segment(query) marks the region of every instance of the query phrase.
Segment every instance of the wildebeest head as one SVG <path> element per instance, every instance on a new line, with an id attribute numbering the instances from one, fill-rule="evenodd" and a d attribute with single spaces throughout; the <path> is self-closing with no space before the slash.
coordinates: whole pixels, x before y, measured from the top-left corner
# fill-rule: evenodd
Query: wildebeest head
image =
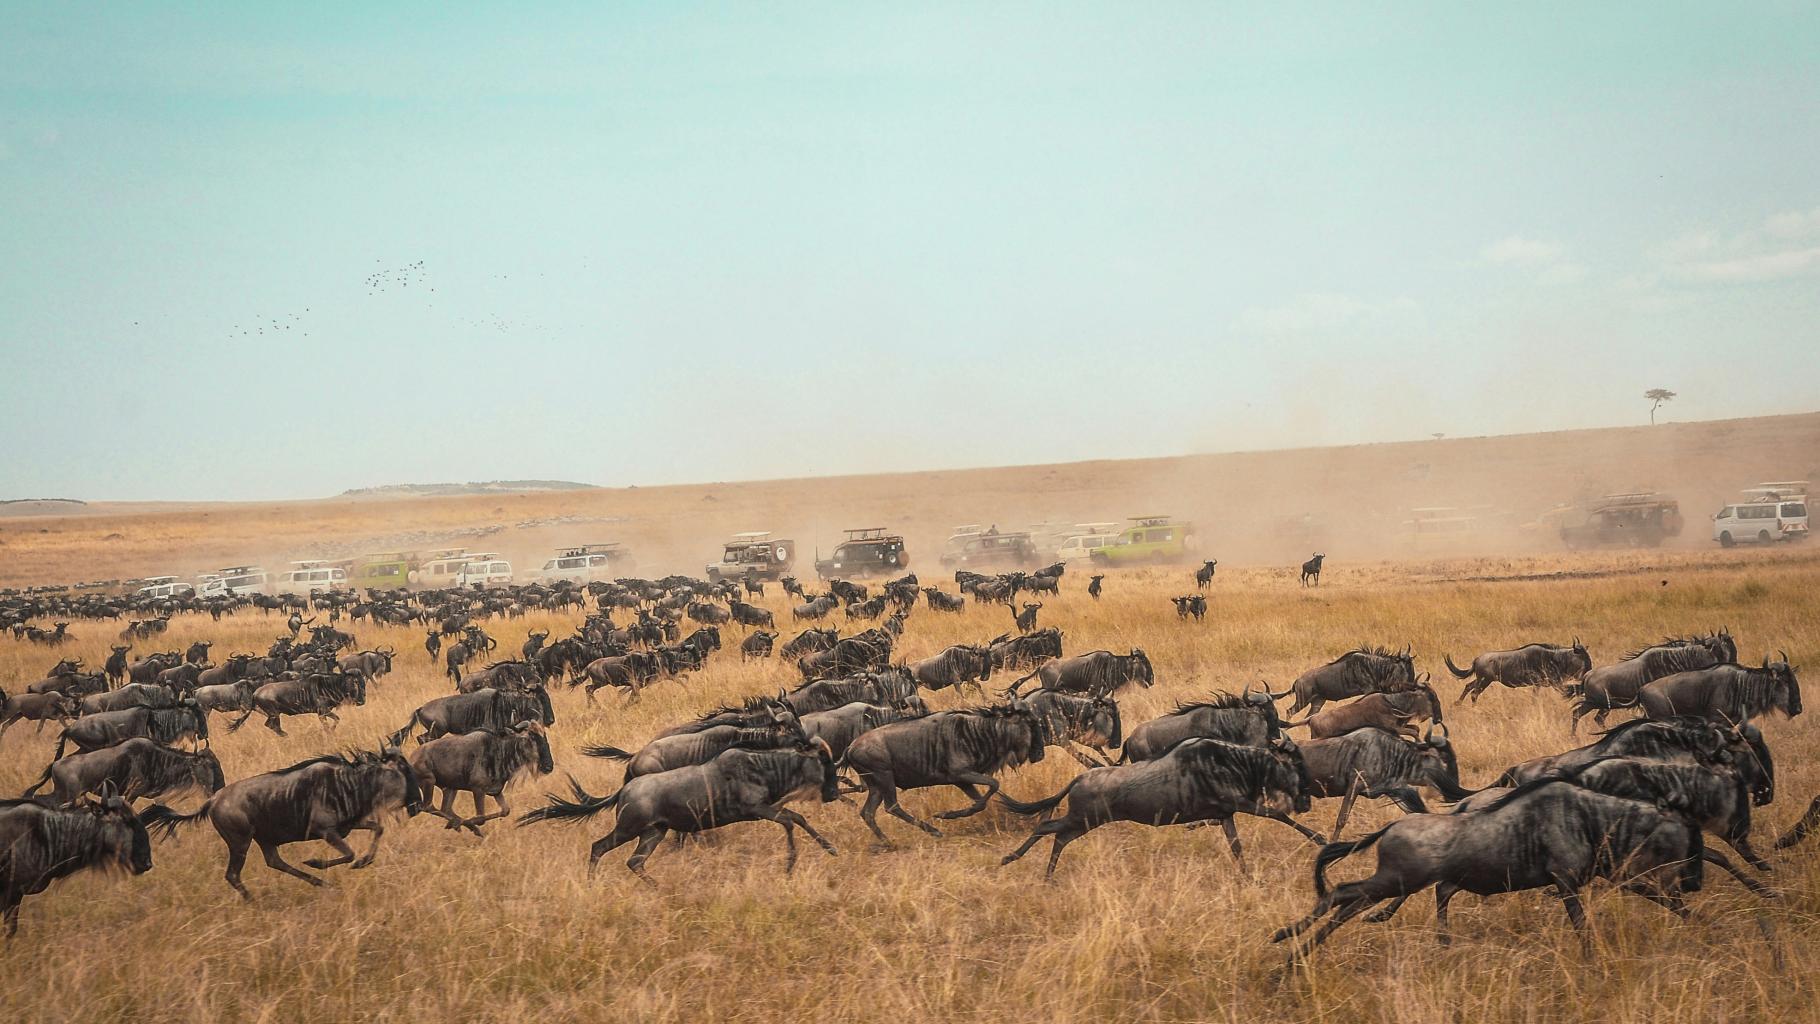
<path id="1" fill-rule="evenodd" d="M 1428 729 L 1420 746 L 1423 752 L 1424 760 L 1435 759 L 1443 766 L 1447 778 L 1458 781 L 1459 775 L 1457 756 L 1447 736 L 1447 727 L 1437 720 Z M 1441 735 L 1435 736 L 1435 728 L 1440 728 Z"/>
<path id="2" fill-rule="evenodd" d="M 211 795 L 225 787 L 226 783 L 225 775 L 217 756 L 211 750 L 205 750 L 200 753 L 188 756 L 189 765 L 196 785 L 203 790 L 206 795 Z"/>
<path id="3" fill-rule="evenodd" d="M 1132 648 L 1128 657 L 1136 662 L 1137 668 L 1134 678 L 1145 688 L 1153 686 L 1155 681 L 1153 667 L 1145 651 L 1141 648 Z"/>
<path id="4" fill-rule="evenodd" d="M 1313 776 L 1299 747 L 1292 739 L 1286 736 L 1272 738 L 1271 748 L 1277 759 L 1295 772 L 1297 787 L 1294 791 L 1293 806 L 1294 813 L 1305 813 L 1310 809 L 1314 785 Z"/>
<path id="5" fill-rule="evenodd" d="M 1257 709 L 1267 723 L 1267 738 L 1274 741 L 1280 737 L 1283 724 L 1275 705 L 1276 696 L 1266 689 L 1256 690 L 1248 683 L 1242 691 L 1242 699 L 1247 706 Z"/>
<path id="6" fill-rule="evenodd" d="M 416 816 L 424 807 L 424 795 L 418 776 L 399 747 L 387 744 L 381 750 L 374 759 L 389 769 L 399 771 L 403 789 L 402 802 L 408 816 Z"/>
<path id="7" fill-rule="evenodd" d="M 1571 645 L 1572 649 L 1580 658 L 1582 675 L 1592 672 L 1593 662 L 1587 649 L 1579 638 L 1575 637 Z"/>
<path id="8" fill-rule="evenodd" d="M 1084 723 L 1088 729 L 1099 741 L 1098 745 L 1116 748 L 1122 746 L 1122 719 L 1117 701 L 1108 696 L 1099 696 L 1092 699 L 1089 712 Z"/>
<path id="9" fill-rule="evenodd" d="M 1044 719 L 1024 698 L 1014 698 L 1003 711 L 1021 719 L 1028 727 L 1029 743 L 1025 761 L 1029 763 L 1040 762 L 1044 756 L 1044 751 L 1049 738 Z"/>
<path id="10" fill-rule="evenodd" d="M 128 804 L 117 792 L 111 782 L 103 783 L 98 804 L 88 806 L 93 816 L 93 840 L 100 855 L 97 859 L 104 869 L 124 871 L 136 875 L 149 871 L 152 866 L 151 842 L 148 830 Z"/>
<path id="11" fill-rule="evenodd" d="M 817 738 L 803 741 L 797 748 L 799 752 L 813 755 L 819 763 L 821 774 L 820 796 L 823 803 L 832 803 L 840 798 L 837 771 L 829 744 L 818 736 Z"/>
<path id="12" fill-rule="evenodd" d="M 1746 723 L 1737 729 L 1737 739 L 1733 745 L 1732 762 L 1750 785 L 1753 805 L 1766 806 L 1773 800 L 1775 788 L 1773 759 L 1760 729 L 1752 724 Z M 1734 749 L 1741 746 L 1742 750 Z"/>
<path id="13" fill-rule="evenodd" d="M 535 744 L 537 752 L 537 767 L 539 774 L 547 775 L 552 773 L 554 769 L 553 756 L 544 729 L 539 722 L 523 722 L 514 727 L 514 732 L 521 736 L 530 738 Z"/>
<path id="14" fill-rule="evenodd" d="M 1797 677 L 1794 669 L 1788 662 L 1786 652 L 1778 651 L 1779 660 L 1771 663 L 1766 656 L 1762 670 L 1770 673 L 1774 681 L 1774 706 L 1781 710 L 1789 717 L 1795 717 L 1802 713 L 1801 696 Z"/>

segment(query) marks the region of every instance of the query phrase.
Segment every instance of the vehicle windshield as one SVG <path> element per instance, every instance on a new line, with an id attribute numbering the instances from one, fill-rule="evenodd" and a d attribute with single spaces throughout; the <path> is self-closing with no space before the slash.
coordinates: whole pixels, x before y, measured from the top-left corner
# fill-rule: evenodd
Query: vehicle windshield
<path id="1" fill-rule="evenodd" d="M 1786 518 L 1803 518 L 1807 516 L 1807 509 L 1804 503 L 1786 503 L 1781 506 L 1780 514 Z"/>
<path id="2" fill-rule="evenodd" d="M 262 577 L 255 575 L 248 575 L 224 578 L 223 585 L 230 587 L 240 587 L 257 585 L 263 581 Z"/>

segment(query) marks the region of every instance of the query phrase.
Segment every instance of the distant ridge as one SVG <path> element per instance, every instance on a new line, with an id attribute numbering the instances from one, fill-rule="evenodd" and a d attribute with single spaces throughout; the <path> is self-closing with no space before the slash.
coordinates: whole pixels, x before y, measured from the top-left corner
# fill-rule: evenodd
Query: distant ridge
<path id="1" fill-rule="evenodd" d="M 591 489 L 594 485 L 569 481 L 553 480 L 497 480 L 460 483 L 425 483 L 399 484 L 350 489 L 341 493 L 343 497 L 440 496 L 524 492 L 563 491 Z"/>

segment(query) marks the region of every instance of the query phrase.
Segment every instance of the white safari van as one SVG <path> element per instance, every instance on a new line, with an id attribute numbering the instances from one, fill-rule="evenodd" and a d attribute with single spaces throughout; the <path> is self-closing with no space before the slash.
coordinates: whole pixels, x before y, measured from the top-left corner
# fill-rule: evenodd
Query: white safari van
<path id="1" fill-rule="evenodd" d="M 453 582 L 460 587 L 480 586 L 484 587 L 507 586 L 513 582 L 512 567 L 496 553 L 476 553 L 470 555 Z"/>
<path id="2" fill-rule="evenodd" d="M 304 594 L 314 591 L 342 590 L 348 588 L 347 568 L 317 560 L 291 562 L 292 569 L 279 575 L 277 589 L 282 592 Z"/>
<path id="3" fill-rule="evenodd" d="M 267 592 L 271 580 L 264 569 L 254 566 L 225 567 L 205 580 L 201 593 L 203 597 L 226 596 L 239 596 Z"/>
<path id="4" fill-rule="evenodd" d="M 1785 481 L 1761 484 L 1744 490 L 1749 500 L 1725 506 L 1713 518 L 1713 537 L 1721 546 L 1730 547 L 1739 543 L 1765 543 L 1806 539 L 1808 532 L 1807 501 L 1807 484 L 1803 481 Z"/>

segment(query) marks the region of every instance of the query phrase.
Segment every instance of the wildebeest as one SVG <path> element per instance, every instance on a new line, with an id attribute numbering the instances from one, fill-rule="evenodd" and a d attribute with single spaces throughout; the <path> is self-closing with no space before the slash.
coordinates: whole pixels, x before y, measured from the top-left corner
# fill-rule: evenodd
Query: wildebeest
<path id="1" fill-rule="evenodd" d="M 602 687 L 611 685 L 627 689 L 629 698 L 637 699 L 643 687 L 659 677 L 663 667 L 658 655 L 649 651 L 636 651 L 628 654 L 611 656 L 594 660 L 582 670 L 586 681 L 585 694 L 592 703 L 594 692 Z"/>
<path id="2" fill-rule="evenodd" d="M 767 658 L 771 655 L 774 643 L 779 633 L 773 630 L 756 630 L 741 642 L 740 649 L 743 660 L 755 658 Z"/>
<path id="3" fill-rule="evenodd" d="M 336 661 L 336 666 L 339 671 L 347 673 L 358 673 L 370 681 L 391 672 L 395 650 L 389 647 L 382 647 L 377 649 L 341 656 Z"/>
<path id="4" fill-rule="evenodd" d="M 1731 734 L 1711 721 L 1693 716 L 1661 720 L 1638 719 L 1620 724 L 1602 734 L 1596 742 L 1566 752 L 1534 758 L 1504 770 L 1491 785 L 1495 787 L 1513 787 L 1548 776 L 1571 772 L 1605 757 L 1623 756 L 1714 765 L 1748 759 L 1754 761 L 1770 787 L 1759 791 L 1758 804 L 1766 803 L 1773 792 L 1773 764 L 1760 732 L 1750 725 Z M 1736 747 L 1736 754 L 1728 759 L 1725 751 Z"/>
<path id="5" fill-rule="evenodd" d="M 774 627 L 774 616 L 770 610 L 735 599 L 730 604 L 729 610 L 732 621 L 742 625 L 769 627 Z"/>
<path id="6" fill-rule="evenodd" d="M 196 787 L 211 795 L 227 784 L 220 763 L 210 750 L 189 753 L 170 748 L 141 736 L 121 743 L 53 761 L 38 780 L 23 794 L 28 798 L 47 782 L 52 784 L 51 798 L 58 804 L 70 804 L 86 793 L 101 793 L 107 786 L 128 802 L 141 798 L 155 799 Z"/>
<path id="7" fill-rule="evenodd" d="M 1447 904 L 1459 890 L 1483 896 L 1553 886 L 1575 928 L 1585 927 L 1579 891 L 1596 878 L 1605 878 L 1683 914 L 1683 895 L 1701 888 L 1704 847 L 1700 830 L 1676 812 L 1661 810 L 1654 804 L 1597 793 L 1560 780 L 1547 779 L 1526 784 L 1479 812 L 1468 814 L 1416 814 L 1399 820 L 1357 841 L 1329 843 L 1315 859 L 1316 904 L 1306 917 L 1275 932 L 1273 943 L 1297 936 L 1330 912 L 1334 912 L 1299 954 L 1310 952 L 1347 920 L 1385 900 L 1407 897 L 1431 885 L 1436 886 L 1437 930 L 1445 942 Z M 1378 865 L 1372 877 L 1328 890 L 1324 872 L 1334 861 L 1377 845 Z"/>
<path id="8" fill-rule="evenodd" d="M 692 720 L 667 728 L 659 732 L 655 738 L 702 731 L 709 728 L 728 725 L 752 727 L 769 726 L 778 720 L 778 710 L 794 717 L 797 713 L 780 697 L 749 697 L 739 706 L 720 706 L 702 713 Z"/>
<path id="9" fill-rule="evenodd" d="M 228 725 L 229 732 L 236 732 L 255 712 L 265 715 L 265 726 L 279 736 L 287 736 L 282 727 L 283 716 L 315 715 L 324 723 L 340 721 L 335 709 L 346 703 L 363 706 L 366 698 L 366 677 L 360 674 L 334 673 L 314 673 L 298 679 L 280 680 L 260 686 L 254 693 L 251 708 Z"/>
<path id="10" fill-rule="evenodd" d="M 1104 767 L 1110 757 L 1105 748 L 1122 746 L 1122 720 L 1117 702 L 1109 696 L 1079 696 L 1054 690 L 1041 690 L 1029 696 L 1026 703 L 1042 721 L 1047 744 L 1062 748 L 1085 767 Z M 1096 761 L 1072 747 L 1070 743 L 1079 743 L 1092 749 L 1102 758 Z"/>
<path id="11" fill-rule="evenodd" d="M 110 654 L 104 664 L 104 671 L 108 678 L 111 685 L 117 686 L 124 681 L 127 670 L 127 655 L 132 649 L 131 645 L 115 645 L 110 648 Z"/>
<path id="12" fill-rule="evenodd" d="M 1319 586 L 1324 560 L 1324 553 L 1315 553 L 1310 559 L 1302 563 L 1300 573 L 1300 584 L 1305 587 L 1310 585 Z"/>
<path id="13" fill-rule="evenodd" d="M 1019 632 L 1027 634 L 1032 632 L 1036 629 L 1037 613 L 1043 607 L 1042 603 L 1031 603 L 1027 602 L 1023 604 L 1022 610 L 1014 613 L 1014 623 Z"/>
<path id="14" fill-rule="evenodd" d="M 136 707 L 167 708 L 176 706 L 180 698 L 178 692 L 167 686 L 156 683 L 131 683 L 115 689 L 82 697 L 80 703 L 81 713 L 85 715 Z"/>
<path id="15" fill-rule="evenodd" d="M 854 701 L 837 708 L 803 715 L 799 720 L 803 733 L 811 739 L 817 739 L 827 744 L 831 755 L 837 763 L 841 761 L 854 740 L 865 733 L 890 723 L 928 714 L 928 709 L 920 697 L 912 696 L 901 703 L 894 704 Z"/>
<path id="16" fill-rule="evenodd" d="M 1206 598 L 1202 595 L 1178 596 L 1170 599 L 1175 605 L 1178 618 L 1185 620 L 1192 615 L 1197 622 L 1204 620 L 1206 612 Z"/>
<path id="17" fill-rule="evenodd" d="M 254 709 L 253 697 L 260 685 L 260 681 L 248 678 L 229 683 L 198 687 L 190 697 L 206 712 L 248 712 Z"/>
<path id="18" fill-rule="evenodd" d="M 824 594 L 813 599 L 792 606 L 791 613 L 792 621 L 811 620 L 820 620 L 839 606 L 839 598 L 831 594 Z"/>
<path id="19" fill-rule="evenodd" d="M 809 628 L 804 630 L 784 645 L 780 652 L 781 657 L 790 660 L 795 660 L 807 654 L 829 649 L 839 640 L 838 631 L 834 628 Z"/>
<path id="20" fill-rule="evenodd" d="M 594 872 L 602 855 L 636 838 L 638 843 L 626 867 L 648 883 L 656 886 L 644 870 L 645 861 L 669 831 L 692 834 L 743 821 L 770 820 L 784 827 L 787 853 L 785 873 L 792 871 L 797 858 L 793 827 L 800 827 L 832 856 L 835 848 L 786 804 L 818 796 L 823 803 L 839 799 L 836 770 L 826 745 L 804 740 L 792 747 L 779 750 L 729 749 L 709 762 L 633 779 L 610 797 L 592 797 L 575 782 L 572 801 L 551 796 L 550 805 L 522 816 L 519 823 L 580 820 L 615 805 L 619 814 L 613 831 L 593 844 L 589 854 L 589 874 Z"/>
<path id="21" fill-rule="evenodd" d="M 46 721 L 54 720 L 62 723 L 77 716 L 80 711 L 77 699 L 55 691 L 44 693 L 25 693 L 9 696 L 0 689 L 0 739 L 14 723 L 21 720 L 38 722 L 35 732 L 41 732 Z"/>
<path id="22" fill-rule="evenodd" d="M 1287 714 L 1292 716 L 1306 707 L 1311 714 L 1319 711 L 1325 703 L 1376 692 L 1397 692 L 1415 690 L 1421 686 L 1415 672 L 1413 654 L 1407 649 L 1397 654 L 1380 648 L 1359 648 L 1348 652 L 1328 663 L 1305 672 L 1295 680 L 1288 692 L 1295 696 Z M 1278 699 L 1285 694 L 1274 694 Z"/>
<path id="23" fill-rule="evenodd" d="M 400 746 L 413 727 L 421 726 L 420 743 L 443 735 L 467 733 L 483 729 L 502 733 L 525 721 L 536 721 L 546 726 L 554 724 L 555 716 L 547 691 L 540 687 L 531 691 L 508 691 L 489 689 L 431 699 L 414 711 L 410 720 L 388 739 L 392 746 Z"/>
<path id="24" fill-rule="evenodd" d="M 981 812 L 1000 787 L 994 775 L 1003 769 L 1040 761 L 1048 740 L 1041 719 L 1021 700 L 995 707 L 943 712 L 886 725 L 861 735 L 848 750 L 844 765 L 856 773 L 869 792 L 860 816 L 884 847 L 892 845 L 875 821 L 879 808 L 935 837 L 942 835 L 934 826 L 908 813 L 898 802 L 898 790 L 953 785 L 974 801 L 970 807 L 941 813 L 938 818 L 960 818 Z"/>
<path id="25" fill-rule="evenodd" d="M 1631 653 L 1614 664 L 1596 668 L 1586 673 L 1578 684 L 1563 687 L 1564 696 L 1579 699 L 1572 713 L 1571 728 L 1577 731 L 1578 720 L 1596 710 L 1595 725 L 1602 727 L 1610 711 L 1635 706 L 1643 686 L 1657 679 L 1679 672 L 1704 668 L 1735 661 L 1735 645 L 1726 632 L 1695 637 L 1673 638 Z"/>
<path id="26" fill-rule="evenodd" d="M 1283 724 L 1266 692 L 1248 688 L 1242 694 L 1216 693 L 1206 700 L 1179 704 L 1169 713 L 1141 724 L 1132 730 L 1121 746 L 1120 764 L 1157 758 L 1186 738 L 1202 737 L 1255 746 L 1263 746 L 1281 737 Z"/>
<path id="27" fill-rule="evenodd" d="M 185 662 L 201 666 L 208 661 L 209 650 L 213 645 L 211 641 L 198 640 L 191 643 L 185 652 L 184 657 Z"/>
<path id="28" fill-rule="evenodd" d="M 1021 580 L 1021 589 L 1034 594 L 1038 593 L 1059 594 L 1059 580 L 1057 576 L 1038 573 L 1026 576 Z"/>
<path id="29" fill-rule="evenodd" d="M 208 817 L 228 848 L 225 881 L 246 900 L 253 898 L 240 879 L 249 846 L 257 843 L 268 866 L 319 887 L 324 882 L 281 859 L 279 846 L 320 839 L 336 851 L 336 858 L 306 860 L 305 866 L 319 870 L 350 862 L 353 869 L 365 868 L 375 857 L 388 819 L 402 811 L 412 816 L 421 809 L 422 795 L 414 769 L 395 747 L 377 752 L 356 752 L 351 756 L 325 755 L 311 758 L 284 769 L 255 776 L 229 784 L 187 815 L 156 804 L 140 816 L 146 826 L 168 837 L 180 826 Z M 371 846 L 357 858 L 345 837 L 358 829 L 372 832 Z"/>
<path id="30" fill-rule="evenodd" d="M 543 686 L 543 676 L 533 664 L 515 659 L 492 662 L 484 668 L 468 674 L 456 686 L 457 692 L 471 692 L 484 688 L 524 690 Z"/>
<path id="31" fill-rule="evenodd" d="M 1582 678 L 1593 669 L 1592 658 L 1577 637 L 1570 646 L 1541 643 L 1531 643 L 1512 650 L 1487 652 L 1473 658 L 1470 668 L 1462 669 L 1452 663 L 1450 655 L 1444 654 L 1444 661 L 1450 673 L 1457 679 L 1468 680 L 1456 703 L 1470 697 L 1473 702 L 1494 682 L 1513 688 L 1538 686 L 1561 687 L 1569 680 Z"/>
<path id="32" fill-rule="evenodd" d="M 1197 589 L 1204 589 L 1210 585 L 1216 573 L 1217 560 L 1211 559 L 1205 561 L 1194 573 Z"/>
<path id="33" fill-rule="evenodd" d="M 466 828 L 478 834 L 483 823 L 510 815 L 511 809 L 505 794 L 506 788 L 526 773 L 550 774 L 554 769 L 552 753 L 540 723 L 527 720 L 502 733 L 485 730 L 436 738 L 416 748 L 409 761 L 419 780 L 425 810 L 446 819 L 450 829 Z M 453 813 L 457 793 L 468 792 L 474 801 L 474 817 L 463 818 Z M 499 806 L 492 814 L 485 811 L 485 798 L 491 796 Z M 440 807 L 434 804 L 437 788 L 443 790 Z"/>
<path id="34" fill-rule="evenodd" d="M 140 875 L 153 867 L 149 834 L 124 800 L 109 791 L 98 806 L 51 808 L 32 800 L 0 801 L 0 912 L 9 939 L 17 934 L 19 910 L 24 897 L 45 891 L 51 883 L 86 869 L 118 870 Z"/>
<path id="35" fill-rule="evenodd" d="M 185 700 L 176 707 L 164 709 L 134 708 L 100 713 L 79 718 L 62 730 L 52 760 L 62 759 L 67 744 L 73 743 L 78 751 L 90 751 L 117 744 L 136 737 L 145 737 L 167 746 L 186 740 L 206 741 L 208 737 L 206 713 L 191 700 Z"/>
<path id="36" fill-rule="evenodd" d="M 635 752 L 608 745 L 586 746 L 581 751 L 585 756 L 611 759 L 625 763 L 622 785 L 639 777 L 706 763 L 730 749 L 765 750 L 793 746 L 806 738 L 798 717 L 786 707 L 772 706 L 770 720 L 757 725 L 727 725 L 657 737 Z"/>
<path id="37" fill-rule="evenodd" d="M 991 641 L 992 666 L 995 671 L 1031 667 L 1062 656 L 1062 633 L 1058 628 L 1052 627 L 1013 637 L 1006 633 Z"/>
<path id="38" fill-rule="evenodd" d="M 877 672 L 861 672 L 839 679 L 815 680 L 807 682 L 790 691 L 780 694 L 778 700 L 789 706 L 798 715 L 832 709 L 857 700 L 879 703 L 903 702 L 916 694 L 917 682 L 900 667 Z"/>
<path id="39" fill-rule="evenodd" d="M 436 662 L 440 653 L 442 644 L 440 631 L 433 629 L 426 631 L 424 646 L 432 665 Z"/>
<path id="40" fill-rule="evenodd" d="M 1639 701 L 1647 718 L 1660 719 L 1684 715 L 1692 715 L 1740 725 L 1774 710 L 1792 718 L 1802 713 L 1801 694 L 1795 672 L 1784 656 L 1772 663 L 1766 656 L 1760 668 L 1728 664 L 1670 675 L 1645 685 L 1640 692 Z"/>
<path id="41" fill-rule="evenodd" d="M 1372 693 L 1334 706 L 1295 722 L 1287 724 L 1285 728 L 1309 727 L 1311 738 L 1320 739 L 1334 737 L 1369 726 L 1415 738 L 1419 734 L 1413 723 L 1424 720 L 1442 722 L 1442 712 L 1438 697 L 1430 687 L 1424 686 L 1420 689 L 1395 693 Z"/>
<path id="42" fill-rule="evenodd" d="M 811 653 L 798 659 L 797 666 L 804 679 L 814 679 L 826 676 L 842 676 L 871 669 L 881 669 L 888 665 L 893 645 L 892 637 L 882 630 L 869 629 L 864 632 L 840 639 L 827 650 Z"/>
<path id="43" fill-rule="evenodd" d="M 931 657 L 908 663 L 904 667 L 922 688 L 938 690 L 970 684 L 984 696 L 982 682 L 991 680 L 991 653 L 989 647 L 977 645 L 953 645 Z"/>
<path id="44" fill-rule="evenodd" d="M 1356 799 L 1361 795 L 1369 799 L 1388 797 L 1410 813 L 1426 813 L 1417 787 L 1436 789 L 1448 802 L 1462 799 L 1473 793 L 1460 785 L 1457 758 L 1444 733 L 1435 737 L 1432 730 L 1422 742 L 1412 742 L 1395 733 L 1371 727 L 1358 729 L 1335 738 L 1307 740 L 1300 747 L 1311 777 L 1313 796 L 1343 799 L 1330 836 L 1337 839 Z"/>
<path id="45" fill-rule="evenodd" d="M 1099 599 L 1102 593 L 1102 582 L 1105 577 L 1103 575 L 1091 575 L 1087 589 L 1088 594 L 1096 601 Z"/>
<path id="46" fill-rule="evenodd" d="M 956 613 L 964 611 L 967 603 L 965 596 L 949 595 L 934 587 L 924 587 L 923 591 L 928 605 L 932 610 Z"/>
<path id="47" fill-rule="evenodd" d="M 529 662 L 542 648 L 550 633 L 549 629 L 529 631 L 526 639 L 521 647 L 521 657 Z"/>
<path id="48" fill-rule="evenodd" d="M 1133 647 L 1125 656 L 1102 650 L 1050 661 L 1029 674 L 1020 678 L 1004 691 L 1005 695 L 1015 697 L 1020 686 L 1034 677 L 1041 688 L 1096 695 L 1108 695 L 1134 681 L 1147 688 L 1155 684 L 1154 672 L 1146 653 L 1140 648 Z"/>
<path id="49" fill-rule="evenodd" d="M 1044 879 L 1051 879 L 1063 847 L 1101 825 L 1120 820 L 1155 826 L 1213 822 L 1227 823 L 1239 812 L 1283 818 L 1291 811 L 1306 811 L 1309 800 L 1298 761 L 1288 750 L 1237 744 L 1206 738 L 1189 738 L 1171 748 L 1161 757 L 1131 764 L 1089 768 L 1052 797 L 1027 803 L 999 798 L 1009 809 L 1022 814 L 1044 813 L 1068 800 L 1067 813 L 1038 826 L 1024 843 L 1001 860 L 1001 866 L 1016 861 L 1045 836 L 1054 836 Z M 1242 855 L 1234 836 L 1231 846 L 1236 860 Z"/>

